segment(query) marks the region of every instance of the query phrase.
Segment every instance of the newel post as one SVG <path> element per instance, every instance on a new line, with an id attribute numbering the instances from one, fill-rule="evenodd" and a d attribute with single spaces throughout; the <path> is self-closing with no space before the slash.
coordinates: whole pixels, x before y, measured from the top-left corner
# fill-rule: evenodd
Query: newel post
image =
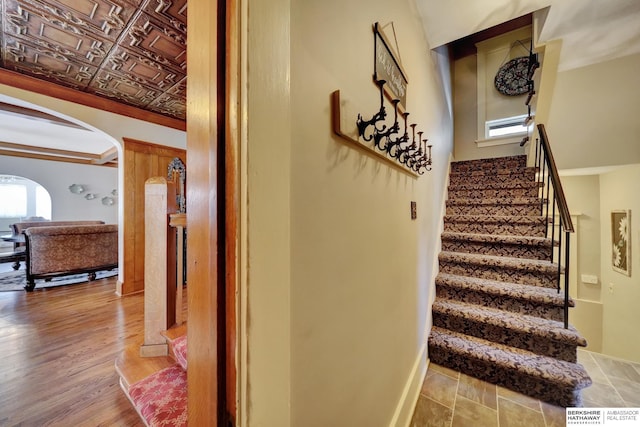
<path id="1" fill-rule="evenodd" d="M 145 183 L 145 248 L 144 271 L 145 282 L 144 299 L 144 343 L 140 349 L 140 355 L 144 357 L 154 357 L 168 354 L 168 348 L 165 337 L 161 333 L 168 329 L 168 300 L 169 294 L 167 290 L 169 286 L 167 275 L 169 263 L 167 252 L 168 233 L 168 213 L 176 211 L 170 207 L 176 203 L 169 199 L 169 194 L 173 194 L 169 188 L 172 184 L 162 177 L 151 177 Z"/>

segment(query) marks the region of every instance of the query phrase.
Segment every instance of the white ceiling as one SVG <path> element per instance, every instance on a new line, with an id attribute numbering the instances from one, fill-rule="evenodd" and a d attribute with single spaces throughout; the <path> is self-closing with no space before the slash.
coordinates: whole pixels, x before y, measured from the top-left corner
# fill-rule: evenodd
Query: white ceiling
<path id="1" fill-rule="evenodd" d="M 0 94 L 0 155 L 13 156 L 91 164 L 114 166 L 117 158 L 117 147 L 102 134 L 74 123 L 69 119 L 58 116 L 55 112 L 43 110 L 24 101 Z"/>
<path id="2" fill-rule="evenodd" d="M 481 1 L 467 0 L 416 0 L 422 15 L 427 38 L 432 48 L 440 46 L 518 17 L 551 6 L 539 38 L 540 43 L 558 39 L 563 40 L 559 69 L 563 71 L 632 54 L 640 53 L 640 0 L 485 0 Z"/>
<path id="3" fill-rule="evenodd" d="M 0 138 L 3 142 L 7 142 L 53 149 L 100 154 L 110 149 L 114 146 L 102 136 L 92 131 L 78 127 L 58 124 L 54 122 L 0 110 Z"/>

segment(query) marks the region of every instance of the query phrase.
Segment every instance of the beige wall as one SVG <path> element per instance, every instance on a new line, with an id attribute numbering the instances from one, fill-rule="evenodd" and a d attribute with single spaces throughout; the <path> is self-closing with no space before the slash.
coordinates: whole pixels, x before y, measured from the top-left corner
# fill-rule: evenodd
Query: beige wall
<path id="1" fill-rule="evenodd" d="M 524 148 L 519 146 L 521 138 L 512 138 L 509 144 L 497 144 L 481 147 L 476 141 L 484 139 L 484 121 L 526 114 L 527 110 L 525 104 L 526 96 L 509 97 L 501 94 L 494 88 L 494 77 L 500 66 L 513 57 L 528 55 L 528 50 L 518 45 L 511 49 L 511 44 L 518 40 L 523 40 L 530 36 L 530 27 L 482 42 L 478 44 L 478 54 L 458 59 L 453 64 L 454 121 L 455 161 L 525 154 Z"/>
<path id="2" fill-rule="evenodd" d="M 603 329 L 603 307 L 601 299 L 602 279 L 600 275 L 600 258 L 601 254 L 600 235 L 600 198 L 599 175 L 568 176 L 561 176 L 562 183 L 574 224 L 575 233 L 572 235 L 571 250 L 575 258 L 576 268 L 569 269 L 576 277 L 570 277 L 571 284 L 570 293 L 576 306 L 570 310 L 569 317 L 570 323 L 577 328 L 586 339 L 588 344 L 587 350 L 598 352 L 602 352 Z M 597 284 L 586 283 L 581 280 L 583 275 L 595 276 L 599 280 Z"/>
<path id="3" fill-rule="evenodd" d="M 427 320 L 430 315 L 427 306 L 436 272 L 432 268 L 439 231 L 444 182 L 451 145 L 451 121 L 437 73 L 437 66 L 430 56 L 413 2 L 401 1 L 392 5 L 382 0 L 369 1 L 363 4 L 333 0 L 321 2 L 292 1 L 291 101 L 292 105 L 291 186 L 291 424 L 297 426 L 386 426 L 393 422 L 403 424 L 407 406 L 412 408 L 417 389 L 411 389 L 424 367 Z M 409 79 L 407 101 L 410 118 L 434 145 L 434 170 L 417 179 L 411 177 L 338 139 L 331 131 L 329 101 L 330 93 L 339 88 L 356 111 L 370 117 L 377 109 L 378 92 L 372 81 L 373 67 L 373 23 L 382 18 L 394 24 L 403 65 Z M 418 220 L 410 220 L 410 203 L 417 201 Z M 353 127 L 356 114 L 350 118 Z"/>
<path id="4" fill-rule="evenodd" d="M 552 100 L 547 130 L 558 168 L 565 169 L 631 164 L 640 162 L 640 145 L 637 140 L 640 133 L 640 122 L 637 118 L 637 103 L 640 98 L 640 78 L 637 73 L 640 68 L 640 55 L 632 55 L 619 59 L 558 73 Z"/>
<path id="5" fill-rule="evenodd" d="M 561 180 L 571 215 L 578 215 L 576 227 L 578 231 L 578 248 L 571 248 L 577 251 L 578 255 L 577 277 L 578 287 L 577 294 L 578 298 L 593 301 L 601 301 L 601 281 L 597 285 L 581 282 L 581 275 L 594 275 L 600 279 L 600 198 L 599 175 L 583 175 L 581 176 L 562 176 Z"/>
<path id="6" fill-rule="evenodd" d="M 359 3 L 332 0 L 327 3 L 282 0 L 263 5 L 259 2 L 249 3 L 247 118 L 246 220 L 248 231 L 245 240 L 248 258 L 245 283 L 240 288 L 246 292 L 246 375 L 242 388 L 248 399 L 240 414 L 246 425 L 310 426 L 403 425 L 408 422 L 426 367 L 427 305 L 432 294 L 445 178 L 452 141 L 451 119 L 433 58 L 425 42 L 418 15 L 410 0 L 391 4 L 381 0 Z M 352 103 L 365 115 L 376 111 L 377 90 L 373 83 L 373 23 L 382 17 L 394 23 L 409 84 L 407 109 L 434 145 L 434 170 L 417 180 L 340 141 L 330 130 L 330 94 L 338 88 L 350 94 Z M 418 220 L 410 220 L 410 203 L 417 201 Z"/>
<path id="7" fill-rule="evenodd" d="M 640 256 L 638 246 L 640 239 L 640 222 L 635 214 L 640 211 L 640 198 L 637 191 L 637 183 L 640 179 L 640 164 L 616 167 L 612 171 L 595 175 L 573 176 L 563 176 L 562 180 L 571 213 L 578 214 L 578 295 L 575 308 L 570 311 L 570 322 L 587 338 L 589 350 L 636 362 L 640 362 L 640 346 L 636 340 L 630 338 L 629 334 L 640 321 L 640 311 L 636 308 L 640 302 Z M 611 260 L 611 210 L 631 209 L 631 258 L 631 276 L 627 276 L 613 270 Z M 582 274 L 594 275 L 598 277 L 598 284 L 583 283 L 580 279 Z"/>
<path id="8" fill-rule="evenodd" d="M 600 191 L 601 205 L 600 209 L 601 225 L 600 239 L 602 243 L 601 260 L 603 315 L 603 353 L 640 363 L 640 340 L 634 338 L 637 327 L 640 323 L 640 262 L 640 197 L 638 191 L 638 182 L 640 182 L 640 164 L 619 168 L 618 170 L 600 175 Z M 631 277 L 627 276 L 613 270 L 611 264 L 611 228 L 610 211 L 618 209 L 631 209 Z"/>
<path id="9" fill-rule="evenodd" d="M 290 0 L 250 1 L 243 3 L 243 39 L 247 41 L 243 53 L 244 59 L 241 115 L 243 119 L 242 173 L 240 179 L 243 190 L 241 209 L 242 218 L 241 266 L 239 338 L 240 350 L 240 408 L 238 426 L 291 426 L 291 383 L 292 379 L 291 356 L 291 236 L 290 228 L 291 216 L 290 201 L 291 169 L 290 32 Z"/>

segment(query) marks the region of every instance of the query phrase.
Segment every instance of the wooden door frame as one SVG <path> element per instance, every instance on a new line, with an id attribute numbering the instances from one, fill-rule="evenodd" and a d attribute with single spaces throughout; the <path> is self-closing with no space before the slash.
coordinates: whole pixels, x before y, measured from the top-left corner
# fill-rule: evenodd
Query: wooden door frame
<path id="1" fill-rule="evenodd" d="M 238 4 L 236 0 L 199 1 L 188 8 L 188 41 L 187 50 L 189 73 L 187 89 L 187 227 L 189 235 L 187 243 L 188 307 L 188 421 L 191 425 L 234 426 L 237 413 L 236 328 L 237 249 L 238 223 L 238 180 L 239 112 L 237 106 L 239 98 L 239 65 Z"/>

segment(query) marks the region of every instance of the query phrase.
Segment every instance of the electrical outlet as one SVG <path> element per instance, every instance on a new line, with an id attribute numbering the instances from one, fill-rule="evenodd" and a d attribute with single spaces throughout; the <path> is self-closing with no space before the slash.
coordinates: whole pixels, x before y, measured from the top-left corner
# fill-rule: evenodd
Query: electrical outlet
<path id="1" fill-rule="evenodd" d="M 417 205 L 415 201 L 411 201 L 410 204 L 410 209 L 411 219 L 414 220 L 417 218 Z"/>
<path id="2" fill-rule="evenodd" d="M 614 293 L 614 285 L 613 283 L 609 283 L 609 293 L 612 294 Z"/>

